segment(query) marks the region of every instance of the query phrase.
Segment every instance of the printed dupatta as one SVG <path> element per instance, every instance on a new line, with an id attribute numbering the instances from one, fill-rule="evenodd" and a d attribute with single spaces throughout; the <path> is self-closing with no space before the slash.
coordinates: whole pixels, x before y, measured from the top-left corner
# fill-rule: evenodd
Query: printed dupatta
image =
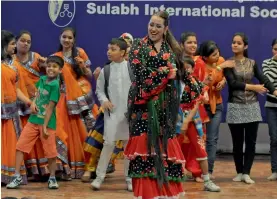
<path id="1" fill-rule="evenodd" d="M 148 141 L 148 154 L 157 154 L 153 157 L 156 165 L 160 165 L 156 168 L 159 185 L 161 185 L 168 180 L 165 174 L 165 169 L 163 165 L 163 154 L 167 154 L 167 145 L 168 139 L 175 135 L 175 128 L 177 117 L 179 103 L 178 102 L 178 90 L 175 85 L 174 81 L 167 78 L 168 77 L 169 69 L 176 67 L 175 60 L 175 56 L 166 42 L 163 42 L 159 53 L 155 48 L 154 44 L 147 36 L 141 40 L 136 39 L 132 46 L 129 57 L 130 65 L 136 78 L 132 83 L 129 94 L 128 109 L 128 117 L 130 122 L 133 110 L 136 105 L 145 105 L 148 110 L 148 129 L 147 133 Z M 166 113 L 161 115 L 161 113 Z"/>

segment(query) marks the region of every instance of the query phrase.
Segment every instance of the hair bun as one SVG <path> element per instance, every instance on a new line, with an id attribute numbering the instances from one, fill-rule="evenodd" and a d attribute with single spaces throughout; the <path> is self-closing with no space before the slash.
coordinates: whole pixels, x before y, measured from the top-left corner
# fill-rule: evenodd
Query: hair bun
<path id="1" fill-rule="evenodd" d="M 128 41 L 132 44 L 134 40 L 132 35 L 129 33 L 123 33 L 120 37 L 120 38 L 124 38 L 123 39 Z"/>
<path id="2" fill-rule="evenodd" d="M 170 15 L 169 14 L 166 10 L 162 11 L 163 14 L 164 12 L 165 17 L 168 18 L 169 18 Z"/>
<path id="3" fill-rule="evenodd" d="M 164 25 L 167 26 L 169 25 L 169 13 L 166 11 L 159 11 L 155 13 L 154 12 L 153 16 L 157 16 L 163 18 L 165 21 Z"/>

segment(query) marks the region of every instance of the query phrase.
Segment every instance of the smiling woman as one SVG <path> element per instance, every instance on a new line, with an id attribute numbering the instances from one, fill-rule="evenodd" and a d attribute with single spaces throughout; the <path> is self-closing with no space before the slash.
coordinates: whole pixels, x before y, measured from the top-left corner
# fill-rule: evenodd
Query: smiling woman
<path id="1" fill-rule="evenodd" d="M 19 81 L 24 81 L 24 79 L 20 78 L 20 72 L 16 66 L 12 62 L 12 56 L 14 53 L 16 45 L 15 36 L 10 32 L 2 29 L 1 34 L 1 148 L 2 152 L 1 161 L 1 183 L 7 184 L 12 181 L 13 177 L 15 173 L 15 162 L 16 144 L 21 132 L 20 118 L 19 117 L 17 103 L 17 98 L 21 99 L 21 100 L 30 105 L 31 101 L 22 93 L 18 86 Z M 20 168 L 20 174 L 22 177 L 22 183 L 25 184 L 27 183 L 27 179 L 25 167 L 23 164 Z"/>
<path id="2" fill-rule="evenodd" d="M 83 142 L 84 142 L 88 132 L 92 129 L 95 121 L 91 111 L 94 104 L 94 99 L 92 95 L 90 79 L 92 75 L 90 68 L 91 63 L 84 49 L 76 47 L 76 32 L 73 28 L 67 27 L 62 30 L 60 37 L 60 44 L 59 51 L 54 54 L 62 58 L 65 62 L 62 70 L 62 74 L 64 78 L 64 85 L 62 85 L 61 93 L 61 98 L 57 106 L 57 112 L 64 116 L 61 119 L 64 125 L 65 123 L 64 129 L 68 137 L 68 157 L 72 173 L 70 174 L 74 178 L 80 178 L 83 174 L 85 165 L 84 160 Z M 66 176 L 67 180 L 71 176 Z"/>
<path id="3" fill-rule="evenodd" d="M 257 95 L 265 93 L 268 91 L 275 96 L 277 96 L 277 91 L 274 86 L 267 77 L 262 74 L 256 62 L 248 57 L 247 48 L 248 50 L 248 37 L 243 33 L 235 33 L 232 39 L 232 45 L 231 45 L 234 56 L 230 59 L 235 61 L 235 67 L 232 69 L 225 69 L 224 73 L 228 83 L 229 93 L 226 120 L 229 126 L 231 133 L 233 144 L 233 152 L 237 175 L 232 181 L 243 181 L 248 184 L 256 183 L 250 177 L 250 173 L 253 163 L 255 155 L 256 142 L 259 124 L 262 120 L 260 106 Z M 254 84 L 253 81 L 254 77 L 259 80 L 259 84 Z M 245 142 L 245 151 L 243 154 L 243 146 Z"/>
<path id="4" fill-rule="evenodd" d="M 158 12 L 153 15 L 150 20 L 148 26 L 148 36 L 140 40 L 138 39 L 134 41 L 129 57 L 130 64 L 136 79 L 132 84 L 129 92 L 128 103 L 128 116 L 130 127 L 130 138 L 124 153 L 130 159 L 129 174 L 132 178 L 134 194 L 135 198 L 179 198 L 179 195 L 183 193 L 182 182 L 184 178 L 182 163 L 184 158 L 176 137 L 175 125 L 177 118 L 179 93 L 173 80 L 176 76 L 176 65 L 179 70 L 183 67 L 179 60 L 181 54 L 181 50 L 178 43 L 172 35 L 168 28 L 169 22 L 169 15 L 165 12 Z"/>

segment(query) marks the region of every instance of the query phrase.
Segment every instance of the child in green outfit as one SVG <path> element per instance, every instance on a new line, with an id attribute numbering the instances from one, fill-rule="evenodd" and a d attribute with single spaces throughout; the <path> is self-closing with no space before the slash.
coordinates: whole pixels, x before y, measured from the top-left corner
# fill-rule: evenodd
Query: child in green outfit
<path id="1" fill-rule="evenodd" d="M 38 90 L 36 97 L 33 102 L 31 106 L 32 113 L 29 118 L 28 122 L 22 131 L 16 146 L 16 162 L 15 175 L 13 180 L 6 187 L 9 189 L 14 189 L 19 187 L 22 181 L 22 177 L 20 175 L 20 170 L 21 164 L 24 158 L 24 153 L 30 153 L 38 137 L 42 143 L 45 156 L 48 160 L 50 175 L 48 183 L 48 189 L 58 189 L 58 185 L 55 177 L 57 152 L 56 145 L 56 104 L 58 103 L 60 95 L 61 73 L 62 68 L 64 64 L 63 59 L 57 56 L 50 56 L 47 60 L 46 72 L 46 76 L 41 76 L 40 80 L 37 82 L 36 86 Z"/>

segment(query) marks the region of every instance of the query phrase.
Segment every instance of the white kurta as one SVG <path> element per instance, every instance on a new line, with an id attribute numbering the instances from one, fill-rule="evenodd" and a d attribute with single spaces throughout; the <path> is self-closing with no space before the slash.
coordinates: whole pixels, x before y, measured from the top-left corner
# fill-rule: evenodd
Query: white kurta
<path id="1" fill-rule="evenodd" d="M 110 71 L 109 84 L 108 91 L 111 103 L 114 105 L 114 108 L 109 115 L 107 111 L 105 111 L 104 116 L 104 140 L 110 142 L 121 140 L 129 140 L 129 126 L 125 114 L 127 110 L 128 93 L 130 88 L 131 82 L 128 70 L 127 61 L 124 61 L 120 63 L 111 62 L 110 67 Z M 104 69 L 102 69 L 97 82 L 96 93 L 101 105 L 108 100 L 105 94 L 104 89 L 105 80 L 104 75 Z"/>

